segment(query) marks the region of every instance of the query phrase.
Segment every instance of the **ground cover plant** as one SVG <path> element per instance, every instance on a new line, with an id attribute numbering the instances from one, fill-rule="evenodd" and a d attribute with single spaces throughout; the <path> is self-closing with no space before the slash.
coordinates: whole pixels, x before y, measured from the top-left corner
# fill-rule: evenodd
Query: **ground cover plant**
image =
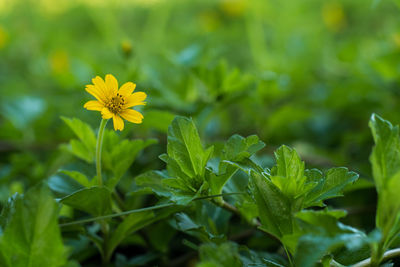
<path id="1" fill-rule="evenodd" d="M 345 1 L 212 0 L 46 1 L 12 0 L 0 4 L 0 266 L 201 266 L 396 266 L 400 264 L 400 93 L 400 38 L 399 1 Z"/>

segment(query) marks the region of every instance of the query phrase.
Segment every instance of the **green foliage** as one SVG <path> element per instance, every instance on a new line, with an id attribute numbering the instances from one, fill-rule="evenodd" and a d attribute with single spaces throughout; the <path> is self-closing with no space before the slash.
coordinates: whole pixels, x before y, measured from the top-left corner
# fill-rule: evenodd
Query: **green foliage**
<path id="1" fill-rule="evenodd" d="M 399 146 L 400 96 L 398 91 L 400 50 L 399 15 L 400 1 L 351 1 L 337 0 L 317 1 L 214 0 L 122 1 L 116 5 L 113 1 L 40 1 L 14 0 L 0 5 L 0 187 L 0 266 L 226 266 L 350 266 L 372 257 L 372 266 L 400 265 L 398 253 L 400 224 L 399 187 Z M 147 93 L 147 105 L 134 107 L 144 115 L 143 124 L 125 123 L 124 131 L 115 133 L 109 120 L 104 134 L 101 165 L 102 184 L 98 180 L 95 164 L 97 130 L 101 112 L 84 110 L 83 104 L 92 98 L 84 89 L 94 76 L 115 75 L 120 85 L 129 81 L 137 84 L 137 90 Z M 37 189 L 37 184 L 47 184 L 53 194 Z M 370 121 L 371 135 L 366 122 L 373 112 L 379 112 L 387 121 L 374 114 Z M 368 162 L 373 140 L 375 146 Z M 42 221 L 49 219 L 48 228 Z"/>
<path id="2" fill-rule="evenodd" d="M 106 182 L 106 186 L 112 189 L 116 186 L 122 177 L 127 171 L 141 151 L 152 144 L 156 144 L 157 140 L 153 139 L 143 140 L 139 139 L 133 140 L 120 140 L 113 131 L 108 131 L 105 138 L 103 148 L 104 149 L 102 161 L 105 169 L 111 171 L 111 176 Z"/>
<path id="3" fill-rule="evenodd" d="M 266 145 L 255 135 L 245 138 L 238 135 L 234 135 L 228 140 L 224 146 L 218 165 L 215 169 L 207 167 L 209 161 L 213 154 L 213 147 L 204 150 L 201 143 L 198 132 L 192 120 L 181 117 L 176 117 L 169 128 L 167 149 L 168 155 L 164 154 L 159 157 L 167 164 L 167 168 L 168 174 L 157 171 L 151 171 L 141 175 L 136 178 L 136 184 L 141 186 L 150 188 L 157 194 L 161 196 L 168 197 L 173 201 L 182 204 L 186 204 L 196 198 L 205 195 L 218 195 L 222 193 L 224 186 L 227 182 L 236 172 L 239 168 L 229 163 L 232 159 L 239 162 L 246 160 Z M 165 189 L 165 186 L 172 188 L 173 192 Z M 217 201 L 221 201 L 220 197 Z"/>
<path id="4" fill-rule="evenodd" d="M 308 210 L 297 213 L 295 216 L 301 220 L 301 236 L 298 240 L 294 260 L 297 266 L 311 267 L 328 253 L 342 246 L 346 246 L 353 251 L 364 243 L 366 239 L 365 234 L 353 228 L 344 225 L 338 222 L 337 219 L 346 215 L 346 213 L 342 211 L 329 211 L 325 210 L 321 211 L 312 211 Z M 298 238 L 299 234 L 293 238 Z M 289 240 L 292 237 L 288 237 Z"/>
<path id="5" fill-rule="evenodd" d="M 287 146 L 281 146 L 274 152 L 276 163 L 270 168 L 264 168 L 257 164 L 255 154 L 266 145 L 255 135 L 245 138 L 239 135 L 234 135 L 219 145 L 214 153 L 214 146 L 204 149 L 193 120 L 182 117 L 174 118 L 168 131 L 167 153 L 159 156 L 166 164 L 166 170 L 145 172 L 135 178 L 132 190 L 126 199 L 127 203 L 123 205 L 116 189 L 117 184 L 142 149 L 155 142 L 154 140 L 121 140 L 114 132 L 106 131 L 104 147 L 104 168 L 107 175 L 106 186 L 95 186 L 96 178 L 89 179 L 83 172 L 72 170 L 60 170 L 59 175 L 66 175 L 70 180 L 54 176 L 49 182 L 50 187 L 59 192 L 61 187 L 67 195 L 60 198 L 60 203 L 95 217 L 81 222 L 67 221 L 66 225 L 94 221 L 99 221 L 98 228 L 83 230 L 85 237 L 96 245 L 105 263 L 110 261 L 117 248 L 125 242 L 132 243 L 129 238 L 158 221 L 173 217 L 170 221 L 170 227 L 196 239 L 199 244 L 200 261 L 198 266 L 222 266 L 227 262 L 233 266 L 256 263 L 268 266 L 284 266 L 284 262 L 269 255 L 264 257 L 246 248 L 240 249 L 234 242 L 227 242 L 228 227 L 232 214 L 243 217 L 247 223 L 272 236 L 282 244 L 287 253 L 289 264 L 297 266 L 312 266 L 321 261 L 325 267 L 333 260 L 332 255 L 338 250 L 365 256 L 364 248 L 370 244 L 374 261 L 379 262 L 398 230 L 398 213 L 395 199 L 396 185 L 391 182 L 397 178 L 398 128 L 374 115 L 370 123 L 376 143 L 371 158 L 379 196 L 377 220 L 377 227 L 383 232 L 382 236 L 368 237 L 361 231 L 338 222 L 347 212 L 327 208 L 325 201 L 343 195 L 344 188 L 358 179 L 358 175 L 342 167 L 331 168 L 324 172 L 317 169 L 307 169 L 296 150 Z M 120 208 L 136 206 L 135 202 L 130 202 L 129 198 L 136 199 L 150 193 L 159 197 L 159 203 L 172 203 L 159 210 L 157 206 L 146 209 L 121 212 Z M 11 204 L 3 209 L 1 218 L 5 238 L 15 207 Z M 65 119 L 73 129 L 90 129 L 81 122 Z M 155 235 L 148 234 L 151 238 L 149 242 L 163 251 L 167 250 L 166 245 L 158 246 Z M 185 238 L 183 243 L 195 249 L 198 245 Z M 113 220 L 113 211 L 120 212 L 121 220 Z M 394 215 L 382 207 L 382 201 L 389 206 Z M 235 206 L 226 201 L 231 192 Z M 144 261 L 153 260 L 158 256 L 149 254 Z M 316 207 L 326 207 L 322 210 L 309 209 Z M 12 203 L 19 203 L 17 197 Z M 130 259 L 135 262 L 140 259 Z"/>
<path id="6" fill-rule="evenodd" d="M 169 125 L 170 125 L 175 116 L 173 113 L 166 111 L 156 110 L 152 110 L 147 112 L 146 113 L 146 120 L 143 121 L 142 127 L 144 127 L 150 129 L 155 129 L 161 132 L 166 133 L 167 133 Z"/>
<path id="7" fill-rule="evenodd" d="M 317 170 L 309 170 L 306 175 L 314 176 L 308 178 L 318 183 L 307 195 L 306 202 L 303 207 L 319 206 L 323 206 L 324 205 L 322 201 L 328 199 L 341 196 L 343 191 L 346 186 L 354 182 L 358 179 L 358 174 L 353 172 L 349 172 L 347 168 L 340 167 L 342 168 L 332 168 L 327 171 L 324 178 L 322 177 L 322 173 Z"/>
<path id="8" fill-rule="evenodd" d="M 202 67 L 198 68 L 193 71 L 194 76 L 195 84 L 202 89 L 204 89 L 199 92 L 204 93 L 200 96 L 208 102 L 215 99 L 220 98 L 225 98 L 224 101 L 232 101 L 234 98 L 242 95 L 252 83 L 252 77 L 249 75 L 242 75 L 239 69 L 236 68 L 232 70 L 230 70 L 226 61 L 220 61 L 216 65 L 209 68 Z"/>
<path id="9" fill-rule="evenodd" d="M 91 127 L 87 124 L 76 118 L 71 119 L 64 117 L 62 117 L 63 120 L 70 128 L 79 139 L 71 139 L 70 144 L 69 151 L 76 156 L 86 161 L 91 164 L 94 160 L 96 144 L 96 137 Z"/>
<path id="10" fill-rule="evenodd" d="M 173 121 L 168 130 L 168 136 L 167 155 L 162 155 L 161 159 L 167 163 L 167 169 L 170 176 L 175 178 L 163 180 L 169 186 L 182 191 L 194 194 L 198 192 L 201 194 L 200 188 L 204 190 L 207 185 L 204 178 L 205 174 L 205 167 L 213 151 L 213 146 L 204 151 L 196 128 L 193 121 L 189 119 L 181 117 L 177 117 Z"/>
<path id="11" fill-rule="evenodd" d="M 260 227 L 264 230 L 280 238 L 285 234 L 290 234 L 292 231 L 292 219 L 291 217 L 292 213 L 290 200 L 267 178 L 263 175 L 257 172 L 251 171 L 251 178 L 254 184 L 254 193 L 262 226 Z"/>
<path id="12" fill-rule="evenodd" d="M 282 146 L 275 152 L 276 164 L 271 170 L 264 170 L 253 163 L 241 164 L 235 164 L 249 174 L 252 182 L 252 190 L 257 206 L 261 224 L 260 229 L 272 235 L 281 241 L 287 250 L 294 255 L 295 262 L 300 262 L 300 266 L 312 266 L 320 259 L 333 249 L 346 244 L 346 240 L 339 236 L 334 238 L 329 235 L 336 226 L 338 218 L 345 215 L 339 212 L 329 212 L 319 213 L 304 209 L 314 206 L 323 206 L 323 200 L 339 196 L 346 185 L 353 182 L 358 178 L 357 174 L 350 172 L 345 168 L 334 168 L 327 171 L 325 175 L 317 169 L 305 170 L 304 162 L 302 162 L 296 151 L 286 146 Z M 320 230 L 314 239 L 312 235 L 318 225 L 311 229 L 305 228 L 300 224 L 297 217 L 311 224 L 317 222 L 322 222 L 321 229 L 325 229 L 323 233 L 329 236 L 324 240 Z M 312 246 L 318 246 L 319 242 L 326 244 L 319 247 L 319 253 L 309 253 L 313 250 Z M 349 236 L 349 232 L 342 232 L 343 235 Z M 300 252 L 296 247 L 301 248 Z"/>
<path id="13" fill-rule="evenodd" d="M 213 242 L 220 243 L 226 240 L 227 224 L 231 216 L 230 213 L 205 201 L 198 201 L 195 203 L 196 211 L 194 214 L 179 213 L 175 215 L 174 228 L 184 232 L 189 235 L 194 237 L 202 242 Z"/>
<path id="14" fill-rule="evenodd" d="M 77 191 L 72 194 L 65 197 L 61 199 L 61 203 L 82 211 L 84 211 L 95 216 L 98 216 L 108 214 L 111 212 L 111 192 L 107 188 L 103 187 L 99 187 L 95 187 L 87 188 Z"/>
<path id="15" fill-rule="evenodd" d="M 129 215 L 120 223 L 112 233 L 108 242 L 107 245 L 106 257 L 109 259 L 111 258 L 113 252 L 121 242 L 133 233 L 145 227 L 158 221 L 166 218 L 172 214 L 180 210 L 180 208 L 175 207 L 171 207 L 158 211 L 145 211 L 136 213 Z"/>
<path id="16" fill-rule="evenodd" d="M 94 185 L 98 182 L 95 179 L 89 180 L 87 176 L 77 171 L 74 171 L 62 170 L 59 172 L 68 175 L 69 177 L 73 179 L 80 184 L 85 187 L 89 187 L 96 186 Z"/>
<path id="17" fill-rule="evenodd" d="M 376 225 L 382 232 L 382 239 L 375 252 L 377 259 L 380 259 L 384 250 L 388 248 L 400 231 L 400 203 L 398 200 L 398 193 L 400 189 L 400 145 L 399 126 L 394 126 L 389 122 L 374 114 L 373 114 L 369 124 L 374 138 L 375 144 L 370 159 L 372 165 L 373 175 L 378 195 L 378 201 L 376 221 Z"/>
<path id="18" fill-rule="evenodd" d="M 119 244 L 122 241 L 128 236 L 137 230 L 142 228 L 146 225 L 151 223 L 154 217 L 154 213 L 151 211 L 144 211 L 144 212 L 132 214 L 126 217 L 118 226 L 112 234 L 108 243 L 107 248 L 107 257 L 110 258 L 112 253 Z"/>
<path id="19" fill-rule="evenodd" d="M 239 168 L 229 163 L 229 161 L 233 161 L 240 162 L 250 157 L 255 153 L 263 148 L 266 145 L 255 135 L 250 136 L 246 138 L 239 135 L 232 135 L 225 144 L 222 152 L 221 159 L 219 164 L 217 173 L 209 173 L 208 181 L 210 186 L 211 194 L 214 195 L 221 194 L 223 188 L 226 183 L 235 173 Z"/>
<path id="20" fill-rule="evenodd" d="M 239 254 L 238 247 L 235 243 L 231 243 L 227 242 L 222 244 L 218 246 L 212 243 L 202 245 L 199 250 L 200 258 L 202 262 L 196 266 L 200 267 L 220 267 L 227 266 L 238 267 L 243 266 Z"/>
<path id="21" fill-rule="evenodd" d="M 51 194 L 45 186 L 36 186 L 23 195 L 16 195 L 10 199 L 8 205 L 3 209 L 2 216 L 2 233 L 0 237 L 0 266 L 14 266 L 18 267 L 29 266 L 63 266 L 66 262 L 66 250 L 63 243 L 57 221 L 58 215 L 58 207 Z"/>

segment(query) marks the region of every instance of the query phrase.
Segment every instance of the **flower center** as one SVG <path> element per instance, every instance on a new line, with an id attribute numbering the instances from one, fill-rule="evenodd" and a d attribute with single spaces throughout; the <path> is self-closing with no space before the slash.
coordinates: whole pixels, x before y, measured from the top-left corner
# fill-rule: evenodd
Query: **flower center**
<path id="1" fill-rule="evenodd" d="M 106 102 L 106 107 L 113 113 L 115 114 L 120 113 L 124 104 L 125 100 L 122 95 L 121 96 L 118 92 L 117 95 L 111 98 L 111 99 L 107 104 Z"/>

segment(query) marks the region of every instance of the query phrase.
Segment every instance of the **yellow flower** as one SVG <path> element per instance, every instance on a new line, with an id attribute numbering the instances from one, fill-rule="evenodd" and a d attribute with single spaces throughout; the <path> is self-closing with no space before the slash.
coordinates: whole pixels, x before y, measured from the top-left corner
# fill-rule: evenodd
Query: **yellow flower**
<path id="1" fill-rule="evenodd" d="M 145 105 L 144 99 L 145 100 L 147 96 L 144 92 L 139 92 L 133 93 L 136 86 L 136 84 L 129 82 L 125 83 L 118 90 L 118 83 L 115 77 L 111 74 L 107 74 L 104 81 L 101 77 L 97 76 L 92 79 L 92 84 L 86 86 L 86 91 L 95 97 L 98 100 L 92 100 L 85 103 L 84 106 L 87 110 L 91 110 L 100 111 L 103 119 L 113 119 L 114 130 L 118 130 L 122 131 L 124 127 L 124 123 L 122 119 L 123 118 L 128 121 L 139 124 L 142 122 L 143 116 L 141 113 L 135 110 L 131 109 L 131 107 L 139 105 Z"/>
<path id="2" fill-rule="evenodd" d="M 328 29 L 329 29 L 334 32 L 338 32 L 339 31 L 346 26 L 346 15 L 344 11 L 343 7 L 340 2 L 332 1 L 329 1 L 325 2 L 322 8 L 322 14 L 323 20 Z"/>
<path id="3" fill-rule="evenodd" d="M 220 5 L 224 13 L 230 16 L 235 17 L 241 16 L 246 10 L 247 6 L 247 1 L 241 0 L 223 0 Z"/>
<path id="4" fill-rule="evenodd" d="M 60 74 L 68 72 L 70 67 L 68 55 L 66 51 L 62 50 L 58 50 L 49 57 L 51 58 L 49 58 L 52 71 L 57 74 Z"/>
<path id="5" fill-rule="evenodd" d="M 7 32 L 0 24 L 0 49 L 4 48 L 7 45 L 8 41 L 8 37 L 9 37 Z"/>

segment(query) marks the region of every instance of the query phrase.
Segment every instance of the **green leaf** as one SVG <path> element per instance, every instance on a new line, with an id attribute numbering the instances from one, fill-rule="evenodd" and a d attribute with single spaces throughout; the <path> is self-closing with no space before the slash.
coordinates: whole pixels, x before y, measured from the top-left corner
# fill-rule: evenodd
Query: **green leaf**
<path id="1" fill-rule="evenodd" d="M 300 158 L 296 151 L 293 149 L 284 145 L 280 146 L 275 152 L 276 163 L 276 167 L 275 171 L 273 175 L 284 177 L 287 177 L 288 179 L 301 180 L 304 178 L 304 162 Z"/>
<path id="2" fill-rule="evenodd" d="M 79 141 L 75 139 L 70 142 L 72 153 L 90 163 L 92 163 L 94 159 L 96 146 L 96 137 L 91 127 L 87 124 L 76 118 L 71 119 L 64 117 L 60 117 L 71 129 L 75 134 L 78 137 Z"/>
<path id="3" fill-rule="evenodd" d="M 65 117 L 61 117 L 61 118 L 71 129 L 79 139 L 80 140 L 89 148 L 95 148 L 96 146 L 96 137 L 91 127 L 87 124 L 76 118 L 74 118 L 70 119 Z"/>
<path id="4" fill-rule="evenodd" d="M 112 233 L 109 240 L 107 244 L 107 248 L 106 257 L 109 258 L 111 257 L 113 252 L 118 245 L 126 238 L 131 234 L 157 221 L 162 220 L 174 213 L 181 210 L 181 207 L 166 207 L 162 209 L 157 211 L 145 211 L 132 214 L 128 215 L 118 226 Z"/>
<path id="5" fill-rule="evenodd" d="M 369 123 L 375 143 L 370 159 L 372 166 L 374 179 L 378 192 L 383 189 L 388 180 L 390 179 L 400 171 L 400 151 L 399 126 L 393 126 L 390 122 L 383 119 L 375 114 L 373 114 Z"/>
<path id="6" fill-rule="evenodd" d="M 159 196 L 169 198 L 173 202 L 179 205 L 186 205 L 190 202 L 197 197 L 201 196 L 203 192 L 205 192 L 207 187 L 207 183 L 205 183 L 199 188 L 196 193 L 194 188 L 189 188 L 186 183 L 182 180 L 178 178 L 169 178 L 165 171 L 150 171 L 137 176 L 135 179 L 136 184 L 141 188 L 150 188 L 153 192 Z"/>
<path id="7" fill-rule="evenodd" d="M 205 167 L 213 151 L 213 146 L 204 151 L 196 128 L 192 120 L 184 117 L 176 117 L 173 121 L 168 130 L 168 143 L 167 148 L 168 156 L 176 161 L 183 173 L 185 173 L 188 177 L 196 179 L 197 177 L 201 178 L 204 177 Z"/>
<path id="8" fill-rule="evenodd" d="M 238 168 L 244 172 L 249 176 L 250 176 L 251 172 L 254 171 L 261 173 L 265 172 L 264 171 L 264 169 L 260 166 L 253 162 L 253 161 L 249 159 L 245 159 L 240 162 L 223 161 Z M 268 171 L 269 173 L 269 170 Z"/>
<path id="9" fill-rule="evenodd" d="M 117 228 L 113 231 L 107 244 L 107 251 L 106 258 L 110 258 L 113 252 L 120 242 L 122 241 L 129 235 L 137 230 L 142 228 L 151 222 L 155 215 L 153 211 L 146 211 L 138 213 L 132 214 L 126 217 L 123 222 L 119 224 Z"/>
<path id="10" fill-rule="evenodd" d="M 163 179 L 167 179 L 169 177 L 168 176 L 165 172 L 161 171 L 148 171 L 136 177 L 135 178 L 135 182 L 138 186 L 146 188 L 150 188 L 153 192 L 159 196 L 164 197 L 171 197 L 171 191 L 168 187 L 163 184 Z"/>
<path id="11" fill-rule="evenodd" d="M 305 203 L 303 207 L 305 208 L 313 206 L 323 206 L 322 201 L 327 199 L 342 196 L 343 189 L 349 184 L 354 182 L 358 179 L 359 175 L 353 172 L 349 172 L 347 168 L 340 167 L 338 168 L 333 168 L 328 170 L 324 178 L 319 179 L 318 184 L 307 194 Z M 310 178 L 315 181 L 315 177 Z"/>
<path id="12" fill-rule="evenodd" d="M 207 179 L 211 190 L 210 194 L 214 195 L 222 193 L 222 190 L 227 181 L 232 177 L 239 168 L 226 161 L 240 162 L 248 158 L 261 149 L 266 145 L 255 135 L 252 135 L 246 138 L 239 135 L 232 135 L 228 140 L 225 145 L 223 149 L 222 156 L 219 166 L 218 170 L 218 174 L 207 172 Z"/>
<path id="13" fill-rule="evenodd" d="M 394 126 L 389 122 L 374 114 L 373 113 L 369 125 L 371 129 L 375 143 L 370 159 L 372 165 L 373 175 L 378 195 L 378 203 L 376 220 L 376 224 L 379 229 L 381 229 L 383 236 L 382 242 L 387 244 L 384 245 L 388 247 L 391 241 L 400 231 L 400 203 L 398 200 L 398 192 L 400 192 L 400 149 L 399 126 Z"/>
<path id="14" fill-rule="evenodd" d="M 223 152 L 223 159 L 231 161 L 240 161 L 244 159 L 244 158 L 248 158 L 258 151 L 265 147 L 265 143 L 259 140 L 258 136 L 254 135 L 249 136 L 245 138 L 239 135 L 235 134 L 229 138 L 224 147 Z"/>
<path id="15" fill-rule="evenodd" d="M 161 132 L 166 133 L 167 133 L 168 127 L 170 125 L 174 118 L 174 114 L 168 111 L 162 110 L 150 110 L 146 112 L 146 118 L 141 126 L 150 129 L 155 129 Z"/>
<path id="16" fill-rule="evenodd" d="M 212 243 L 203 244 L 199 249 L 200 259 L 200 266 L 210 266 L 223 267 L 227 266 L 234 267 L 239 267 L 243 266 L 240 257 L 238 246 L 236 243 L 230 242 L 226 242 L 219 245 Z"/>
<path id="17" fill-rule="evenodd" d="M 77 157 L 89 163 L 93 163 L 94 161 L 94 150 L 88 149 L 86 145 L 80 141 L 75 139 L 72 139 L 70 142 L 69 146 L 64 146 L 67 148 L 67 152 L 68 151 Z"/>
<path id="18" fill-rule="evenodd" d="M 145 141 L 140 139 L 135 140 L 124 140 L 113 145 L 111 149 L 107 152 L 102 153 L 107 154 L 104 159 L 108 159 L 107 161 L 103 160 L 105 168 L 110 170 L 113 174 L 113 178 L 106 180 L 106 185 L 111 189 L 113 189 L 132 164 L 141 150 L 153 144 L 157 143 L 157 139 L 150 139 Z M 107 146 L 104 151 L 107 151 Z"/>
<path id="19" fill-rule="evenodd" d="M 288 264 L 287 260 L 282 257 L 282 256 L 278 254 L 274 254 L 262 251 L 254 251 L 247 248 L 242 245 L 241 245 L 239 249 L 240 249 L 240 257 L 243 264 L 243 266 L 254 266 L 277 267 L 283 267 L 288 266 Z"/>
<path id="20" fill-rule="evenodd" d="M 388 181 L 385 189 L 378 193 L 377 221 L 377 227 L 381 229 L 383 233 L 383 237 L 385 242 L 387 242 L 387 247 L 393 241 L 400 232 L 400 203 L 399 199 L 400 185 L 400 172 L 394 176 Z"/>
<path id="21" fill-rule="evenodd" d="M 315 169 L 309 170 L 305 170 L 304 162 L 300 158 L 295 150 L 286 146 L 282 146 L 275 152 L 276 164 L 271 170 L 270 175 L 270 179 L 282 192 L 286 196 L 291 200 L 292 206 L 294 212 L 312 206 L 323 206 L 323 200 L 339 196 L 341 196 L 345 186 L 353 182 L 358 179 L 358 175 L 353 172 L 349 172 L 347 168 L 333 168 L 327 171 L 327 172 L 324 178 L 321 171 Z"/>
<path id="22" fill-rule="evenodd" d="M 175 215 L 176 223 L 175 227 L 179 230 L 184 232 L 187 234 L 195 237 L 202 242 L 219 242 L 226 239 L 224 235 L 217 232 L 214 225 L 210 227 L 209 223 L 214 223 L 209 220 L 206 222 L 199 220 L 199 218 L 192 218 L 188 215 L 184 213 L 179 213 Z M 208 219 L 208 217 L 205 218 Z"/>
<path id="23" fill-rule="evenodd" d="M 255 197 L 262 226 L 260 227 L 264 230 L 279 238 L 280 238 L 284 235 L 292 233 L 292 228 L 291 207 L 290 200 L 265 176 L 255 171 L 251 171 L 251 180 L 253 183 L 253 194 Z"/>
<path id="24" fill-rule="evenodd" d="M 177 231 L 170 226 L 168 222 L 169 221 L 161 221 L 157 223 L 152 225 L 146 232 L 148 236 L 149 240 L 151 244 L 156 250 L 161 252 L 162 253 L 166 253 L 170 249 L 170 245 L 173 237 L 174 237 L 177 232 Z"/>
<path id="25" fill-rule="evenodd" d="M 205 194 L 207 194 L 209 186 L 205 176 L 206 165 L 213 152 L 213 147 L 204 150 L 201 143 L 197 130 L 192 120 L 184 117 L 176 117 L 170 126 L 168 132 L 168 137 L 167 154 L 160 155 L 160 159 L 167 163 L 168 174 L 170 178 L 162 180 L 162 184 L 172 189 L 175 199 L 170 199 L 173 201 L 183 205 L 187 204 L 196 197 Z"/>
<path id="26" fill-rule="evenodd" d="M 47 183 L 49 187 L 56 196 L 57 197 L 64 197 L 71 194 L 76 191 L 80 190 L 84 188 L 80 183 L 73 179 L 68 176 L 56 174 L 54 175 L 53 175 L 48 179 Z"/>
<path id="27" fill-rule="evenodd" d="M 281 190 L 283 194 L 293 201 L 293 200 L 298 198 L 304 195 L 313 188 L 317 184 L 313 181 L 309 181 L 305 175 L 305 165 L 295 150 L 289 147 L 283 145 L 275 151 L 276 165 L 271 170 L 270 180 Z"/>
<path id="28" fill-rule="evenodd" d="M 301 220 L 301 234 L 297 234 L 298 241 L 292 243 L 297 243 L 297 246 L 294 258 L 296 266 L 313 267 L 322 258 L 326 255 L 339 248 L 345 246 L 348 248 L 353 250 L 364 245 L 367 239 L 366 235 L 362 232 L 350 227 L 344 225 L 338 222 L 338 218 L 345 216 L 346 212 L 339 210 L 326 210 L 316 211 L 308 210 L 297 213 L 295 216 Z"/>
<path id="29" fill-rule="evenodd" d="M 329 229 L 330 234 L 334 234 L 335 232 L 339 232 L 341 231 L 337 224 L 337 219 L 341 218 L 346 216 L 347 212 L 343 210 L 331 210 L 326 209 L 317 211 L 311 210 L 304 210 L 296 214 L 296 217 L 309 224 L 315 226 L 323 226 L 325 230 L 326 229 Z"/>
<path id="30" fill-rule="evenodd" d="M 90 187 L 95 185 L 97 181 L 95 179 L 89 180 L 86 175 L 83 174 L 77 171 L 60 170 L 59 172 L 67 175 L 71 178 L 85 187 Z"/>
<path id="31" fill-rule="evenodd" d="M 163 184 L 169 187 L 172 193 L 170 200 L 178 205 L 187 205 L 192 201 L 197 198 L 203 195 L 206 195 L 206 193 L 208 189 L 208 183 L 204 182 L 197 191 L 196 193 L 191 192 L 186 190 L 187 189 L 181 180 L 177 179 L 163 179 Z"/>
<path id="32" fill-rule="evenodd" d="M 63 266 L 66 262 L 66 252 L 62 240 L 57 220 L 58 214 L 58 206 L 46 186 L 37 186 L 28 191 L 24 196 L 17 196 L 13 198 L 12 208 L 8 213 L 8 217 L 3 234 L 0 239 L 0 265 L 6 267 L 45 266 Z"/>
<path id="33" fill-rule="evenodd" d="M 238 168 L 231 165 L 228 165 L 224 174 L 218 175 L 209 171 L 206 172 L 206 178 L 210 186 L 210 195 L 214 195 L 221 194 L 223 188 L 226 183 L 238 169 Z"/>
<path id="34" fill-rule="evenodd" d="M 316 235 L 306 235 L 301 237 L 299 243 L 297 251 L 295 257 L 296 266 L 314 267 L 317 262 L 331 249 L 333 249 L 336 244 L 340 245 L 343 244 L 343 241 L 341 242 L 335 240 L 328 237 Z"/>
<path id="35" fill-rule="evenodd" d="M 248 189 L 249 183 L 249 177 L 243 171 L 232 177 L 224 188 L 224 193 L 235 193 L 229 197 L 233 201 L 230 203 L 234 203 L 235 207 L 239 210 L 240 214 L 248 223 L 252 224 L 258 216 L 258 208 L 255 202 Z"/>
<path id="36" fill-rule="evenodd" d="M 79 210 L 84 211 L 95 216 L 99 216 L 111 213 L 111 192 L 105 187 L 99 187 L 95 187 L 87 188 L 77 191 L 72 194 L 61 199 L 61 203 L 72 207 Z"/>

